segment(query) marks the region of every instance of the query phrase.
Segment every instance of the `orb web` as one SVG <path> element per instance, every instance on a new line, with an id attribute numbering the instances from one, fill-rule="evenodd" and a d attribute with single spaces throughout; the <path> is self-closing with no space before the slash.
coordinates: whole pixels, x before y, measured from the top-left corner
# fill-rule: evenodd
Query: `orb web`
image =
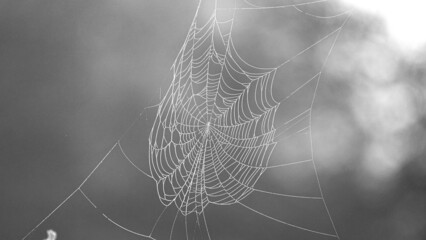
<path id="1" fill-rule="evenodd" d="M 288 163 L 269 163 L 270 158 L 277 143 L 293 134 L 308 134 L 312 149 L 311 122 L 313 103 L 323 67 L 310 78 L 301 82 L 290 94 L 278 101 L 272 96 L 276 71 L 315 46 L 330 38 L 334 38 L 322 65 L 324 66 L 342 29 L 349 18 L 349 11 L 331 15 L 319 15 L 306 11 L 304 7 L 327 2 L 321 1 L 263 6 L 242 0 L 229 7 L 218 7 L 216 2 L 207 17 L 200 14 L 201 0 L 183 44 L 172 66 L 173 78 L 164 96 L 158 104 L 144 109 L 141 114 L 77 188 L 22 239 L 25 239 L 77 193 L 81 194 L 106 220 L 121 229 L 137 236 L 152 239 L 161 239 L 155 236 L 159 223 L 169 208 L 177 208 L 169 232 L 169 239 L 174 239 L 175 226 L 179 215 L 184 217 L 186 239 L 201 237 L 201 239 L 214 239 L 208 228 L 205 212 L 209 205 L 232 205 L 237 204 L 258 215 L 288 227 L 322 236 L 340 239 L 324 199 L 313 157 Z M 269 68 L 259 68 L 248 63 L 239 55 L 233 40 L 232 31 L 237 11 L 252 11 L 290 8 L 310 18 L 327 19 L 345 17 L 338 27 L 278 66 Z M 151 179 L 156 186 L 158 198 L 164 208 L 151 228 L 150 232 L 142 233 L 123 226 L 103 212 L 85 192 L 83 188 L 92 175 L 114 150 L 118 150 L 127 161 L 142 174 Z M 325 209 L 333 231 L 323 231 L 289 222 L 257 209 L 242 201 L 255 192 L 271 196 L 320 201 Z M 257 184 L 262 175 L 269 170 L 304 163 L 312 164 L 318 184 L 319 194 L 315 196 L 288 194 L 270 191 L 259 188 Z M 147 114 L 146 109 L 157 108 L 156 113 L 149 136 L 148 170 L 141 168 L 127 155 L 120 141 L 141 117 Z M 292 114 L 285 122 L 276 122 L 275 116 L 281 104 L 291 99 L 312 83 L 315 87 L 313 93 L 307 97 L 313 99 L 307 108 Z M 192 215 L 196 216 L 194 231 L 191 238 L 187 219 Z"/>
<path id="2" fill-rule="evenodd" d="M 174 65 L 174 78 L 165 96 L 160 104 L 150 137 L 150 168 L 152 176 L 156 182 L 160 200 L 166 205 L 173 202 L 184 215 L 195 211 L 200 214 L 208 204 L 234 204 L 252 192 L 254 185 L 268 164 L 268 159 L 275 145 L 274 139 L 275 129 L 272 124 L 278 104 L 273 98 L 271 89 L 275 69 L 266 69 L 262 71 L 248 71 L 248 66 L 241 66 L 230 35 L 224 34 L 221 25 L 233 24 L 231 21 L 220 23 L 214 13 L 204 26 L 197 26 L 196 20 L 192 25 L 183 47 Z"/>

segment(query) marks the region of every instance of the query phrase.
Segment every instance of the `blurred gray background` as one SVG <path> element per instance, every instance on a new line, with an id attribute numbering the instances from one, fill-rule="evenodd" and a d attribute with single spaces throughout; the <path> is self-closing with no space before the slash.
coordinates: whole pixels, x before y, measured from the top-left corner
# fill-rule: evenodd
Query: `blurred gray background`
<path id="1" fill-rule="evenodd" d="M 0 172 L 0 239 L 20 239 L 76 188 L 145 107 L 158 103 L 172 79 L 170 68 L 185 38 L 197 6 L 198 1 L 110 0 L 60 0 L 0 0 Z M 426 119 L 426 47 L 424 43 L 405 45 L 392 35 L 387 15 L 356 8 L 340 36 L 324 69 L 314 104 L 312 128 L 315 161 L 327 204 L 341 239 L 421 240 L 426 238 Z M 238 50 L 248 62 L 261 67 L 277 66 L 339 26 L 345 18 L 319 19 L 288 9 L 237 11 L 233 35 Z M 153 181 L 139 174 L 115 150 L 83 188 L 108 216 L 114 216 L 122 225 L 145 233 L 161 211 Z M 206 214 L 213 239 L 332 239 L 295 230 L 255 215 L 238 206 L 220 207 L 209 205 Z M 45 239 L 47 229 L 56 229 L 59 239 L 141 239 L 112 225 L 90 206 L 78 193 L 28 238 Z M 328 39 L 277 72 L 274 94 L 278 100 L 287 95 L 313 71 L 317 71 L 333 39 Z M 147 139 L 156 109 L 151 109 L 130 130 L 123 140 L 123 145 L 131 158 L 142 168 L 147 160 Z M 320 225 L 325 213 L 313 217 L 307 208 L 316 208 L 310 202 L 284 202 L 280 205 L 266 205 L 265 212 L 281 208 L 287 211 L 289 218 L 303 226 L 307 224 Z M 276 174 L 274 184 L 296 192 L 317 188 L 308 181 L 314 176 L 312 172 L 302 169 L 292 172 Z M 332 15 L 352 8 L 347 2 L 332 1 L 325 4 L 306 5 L 300 9 L 319 15 Z M 310 150 L 292 144 L 284 146 L 288 153 L 276 152 L 273 158 L 297 156 Z M 263 5 L 273 6 L 285 1 L 251 1 Z M 159 226 L 170 226 L 174 214 L 166 216 Z M 416 21 L 406 26 L 421 31 Z"/>

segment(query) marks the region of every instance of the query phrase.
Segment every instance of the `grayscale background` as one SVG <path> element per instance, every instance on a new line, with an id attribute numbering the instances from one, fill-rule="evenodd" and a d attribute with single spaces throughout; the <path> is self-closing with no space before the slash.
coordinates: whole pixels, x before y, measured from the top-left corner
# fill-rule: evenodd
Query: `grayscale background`
<path id="1" fill-rule="evenodd" d="M 196 0 L 174 1 L 134 0 L 0 0 L 0 239 L 20 239 L 78 186 L 145 107 L 158 103 L 173 78 L 170 68 L 184 40 L 198 4 Z M 383 20 L 378 16 L 356 10 L 342 32 L 324 70 L 314 104 L 312 129 L 315 161 L 327 204 L 341 240 L 419 240 L 426 239 L 426 56 L 426 45 L 408 54 L 391 41 Z M 313 19 L 289 9 L 238 13 L 233 34 L 243 58 L 254 65 L 264 67 L 276 66 L 340 24 L 342 19 L 330 20 Z M 85 190 L 103 211 L 120 220 L 121 225 L 145 232 L 158 214 L 160 207 L 153 182 L 137 173 L 117 152 L 113 152 L 85 186 Z M 58 239 L 141 239 L 110 224 L 79 195 L 75 195 L 31 235 L 29 239 L 45 239 L 47 229 L 58 231 Z M 332 239 L 297 231 L 246 212 L 238 206 L 219 207 L 210 205 L 206 212 L 213 239 Z M 330 41 L 325 41 L 311 52 L 299 58 L 275 79 L 274 96 L 286 96 L 297 81 L 324 59 L 324 54 L 330 46 Z M 147 139 L 155 110 L 150 110 L 130 130 L 122 142 L 132 159 L 141 166 L 147 161 Z M 301 170 L 294 176 L 282 173 L 278 183 L 299 190 L 306 189 L 303 178 L 314 176 Z M 294 203 L 294 211 L 289 207 L 289 216 L 300 222 L 321 223 L 303 209 L 310 204 Z M 321 14 L 331 14 L 349 8 L 335 1 L 322 7 L 312 6 L 305 9 Z M 286 206 L 269 205 L 269 211 Z M 295 151 L 306 151 L 294 145 Z"/>

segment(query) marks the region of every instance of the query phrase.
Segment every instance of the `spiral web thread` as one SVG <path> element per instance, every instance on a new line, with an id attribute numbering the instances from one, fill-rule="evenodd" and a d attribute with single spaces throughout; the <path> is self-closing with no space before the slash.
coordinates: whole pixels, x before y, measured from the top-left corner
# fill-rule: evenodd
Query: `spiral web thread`
<path id="1" fill-rule="evenodd" d="M 196 214 L 197 224 L 207 239 L 211 239 L 204 211 L 208 204 L 223 205 L 238 204 L 263 217 L 290 227 L 316 234 L 340 239 L 324 199 L 313 158 L 311 128 L 311 115 L 313 102 L 322 71 L 341 31 L 349 18 L 349 11 L 329 16 L 319 16 L 304 11 L 299 7 L 314 4 L 319 4 L 327 1 L 319 1 L 264 7 L 243 0 L 243 7 L 222 8 L 215 6 L 210 17 L 205 21 L 199 19 L 200 2 L 186 38 L 172 66 L 173 80 L 161 102 L 156 105 L 147 107 L 116 142 L 104 157 L 75 190 L 23 238 L 24 240 L 64 204 L 78 192 L 95 208 L 98 209 L 104 218 L 116 226 L 128 232 L 145 238 L 156 239 L 152 234 L 167 208 L 174 205 L 177 209 L 170 234 L 172 240 L 174 225 L 179 214 L 185 217 L 186 236 L 188 240 L 188 230 L 187 215 Z M 232 37 L 232 29 L 236 12 L 244 10 L 264 10 L 290 7 L 308 16 L 321 19 L 347 16 L 340 26 L 277 67 L 271 68 L 258 68 L 244 61 L 237 52 Z M 154 180 L 157 187 L 157 194 L 164 208 L 148 234 L 133 231 L 121 225 L 100 211 L 96 205 L 81 188 L 114 149 L 118 149 L 129 163 L 144 175 Z M 330 233 L 314 230 L 278 219 L 249 206 L 241 201 L 254 192 L 275 196 L 322 201 L 334 231 Z M 286 98 L 276 101 L 272 95 L 273 82 L 276 71 L 295 58 L 330 37 L 334 39 L 321 68 L 313 77 L 305 81 Z M 258 189 L 255 184 L 266 170 L 273 168 L 278 168 L 301 163 L 313 163 L 320 196 L 291 195 Z M 140 169 L 126 154 L 119 142 L 149 108 L 159 108 L 149 138 L 149 171 Z M 308 133 L 311 143 L 312 158 L 289 163 L 270 165 L 269 160 L 276 144 L 294 126 L 298 126 L 297 133 Z M 280 104 L 315 80 L 316 85 L 310 106 L 286 122 L 275 124 L 275 114 Z M 227 19 L 218 19 L 218 11 L 231 11 Z M 298 124 L 308 119 L 307 125 L 301 128 Z"/>

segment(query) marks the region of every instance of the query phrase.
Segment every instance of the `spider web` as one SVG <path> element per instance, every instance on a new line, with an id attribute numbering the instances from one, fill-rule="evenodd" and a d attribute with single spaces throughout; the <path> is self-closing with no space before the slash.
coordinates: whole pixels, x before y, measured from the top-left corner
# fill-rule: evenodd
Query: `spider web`
<path id="1" fill-rule="evenodd" d="M 304 7 L 328 2 L 324 0 L 294 4 L 284 4 L 263 6 L 244 0 L 235 2 L 234 6 L 226 7 L 210 6 L 200 1 L 186 38 L 172 66 L 173 80 L 160 103 L 146 108 L 117 141 L 79 186 L 22 239 L 26 239 L 61 207 L 75 195 L 79 194 L 109 222 L 120 229 L 140 237 L 152 239 L 214 239 L 207 223 L 206 211 L 211 205 L 220 206 L 232 206 L 237 205 L 265 219 L 302 232 L 307 232 L 320 236 L 340 239 L 325 201 L 319 180 L 313 155 L 311 126 L 312 118 L 312 109 L 322 71 L 341 31 L 349 18 L 349 11 L 331 15 L 319 15 L 306 11 Z M 340 25 L 284 62 L 275 67 L 262 68 L 251 65 L 239 55 L 232 36 L 234 20 L 238 11 L 258 11 L 291 8 L 300 13 L 316 19 L 326 19 L 343 17 Z M 143 175 L 153 180 L 159 200 L 164 207 L 148 232 L 140 232 L 132 230 L 105 214 L 89 196 L 83 188 L 91 177 L 110 155 L 113 151 L 117 151 L 136 169 Z M 277 72 L 298 57 L 329 38 L 333 39 L 319 70 L 311 77 L 298 83 L 297 87 L 284 98 L 277 100 L 273 97 L 274 80 Z M 267 198 L 288 198 L 300 201 L 316 202 L 319 207 L 324 209 L 327 221 L 331 227 L 326 231 L 292 222 L 256 207 Z M 260 183 L 261 176 L 270 171 L 295 166 L 309 165 L 313 169 L 318 195 L 289 194 L 266 190 Z M 157 109 L 149 137 L 149 168 L 145 170 L 137 165 L 126 153 L 122 145 L 122 139 L 150 109 Z M 308 158 L 289 162 L 270 161 L 275 147 L 279 143 L 297 135 L 303 135 L 309 146 Z M 282 104 L 287 104 L 298 94 L 307 94 L 303 91 L 313 86 L 313 90 L 304 97 L 309 103 L 305 109 L 295 111 L 284 121 L 276 121 L 276 115 Z M 171 216 L 172 221 L 168 223 L 167 237 L 160 236 L 156 233 L 161 227 L 163 220 Z M 175 233 L 179 221 L 183 221 L 184 233 L 180 238 Z M 201 9 L 210 9 L 209 14 L 200 14 Z M 255 199 L 260 199 L 257 204 L 252 204 Z"/>

